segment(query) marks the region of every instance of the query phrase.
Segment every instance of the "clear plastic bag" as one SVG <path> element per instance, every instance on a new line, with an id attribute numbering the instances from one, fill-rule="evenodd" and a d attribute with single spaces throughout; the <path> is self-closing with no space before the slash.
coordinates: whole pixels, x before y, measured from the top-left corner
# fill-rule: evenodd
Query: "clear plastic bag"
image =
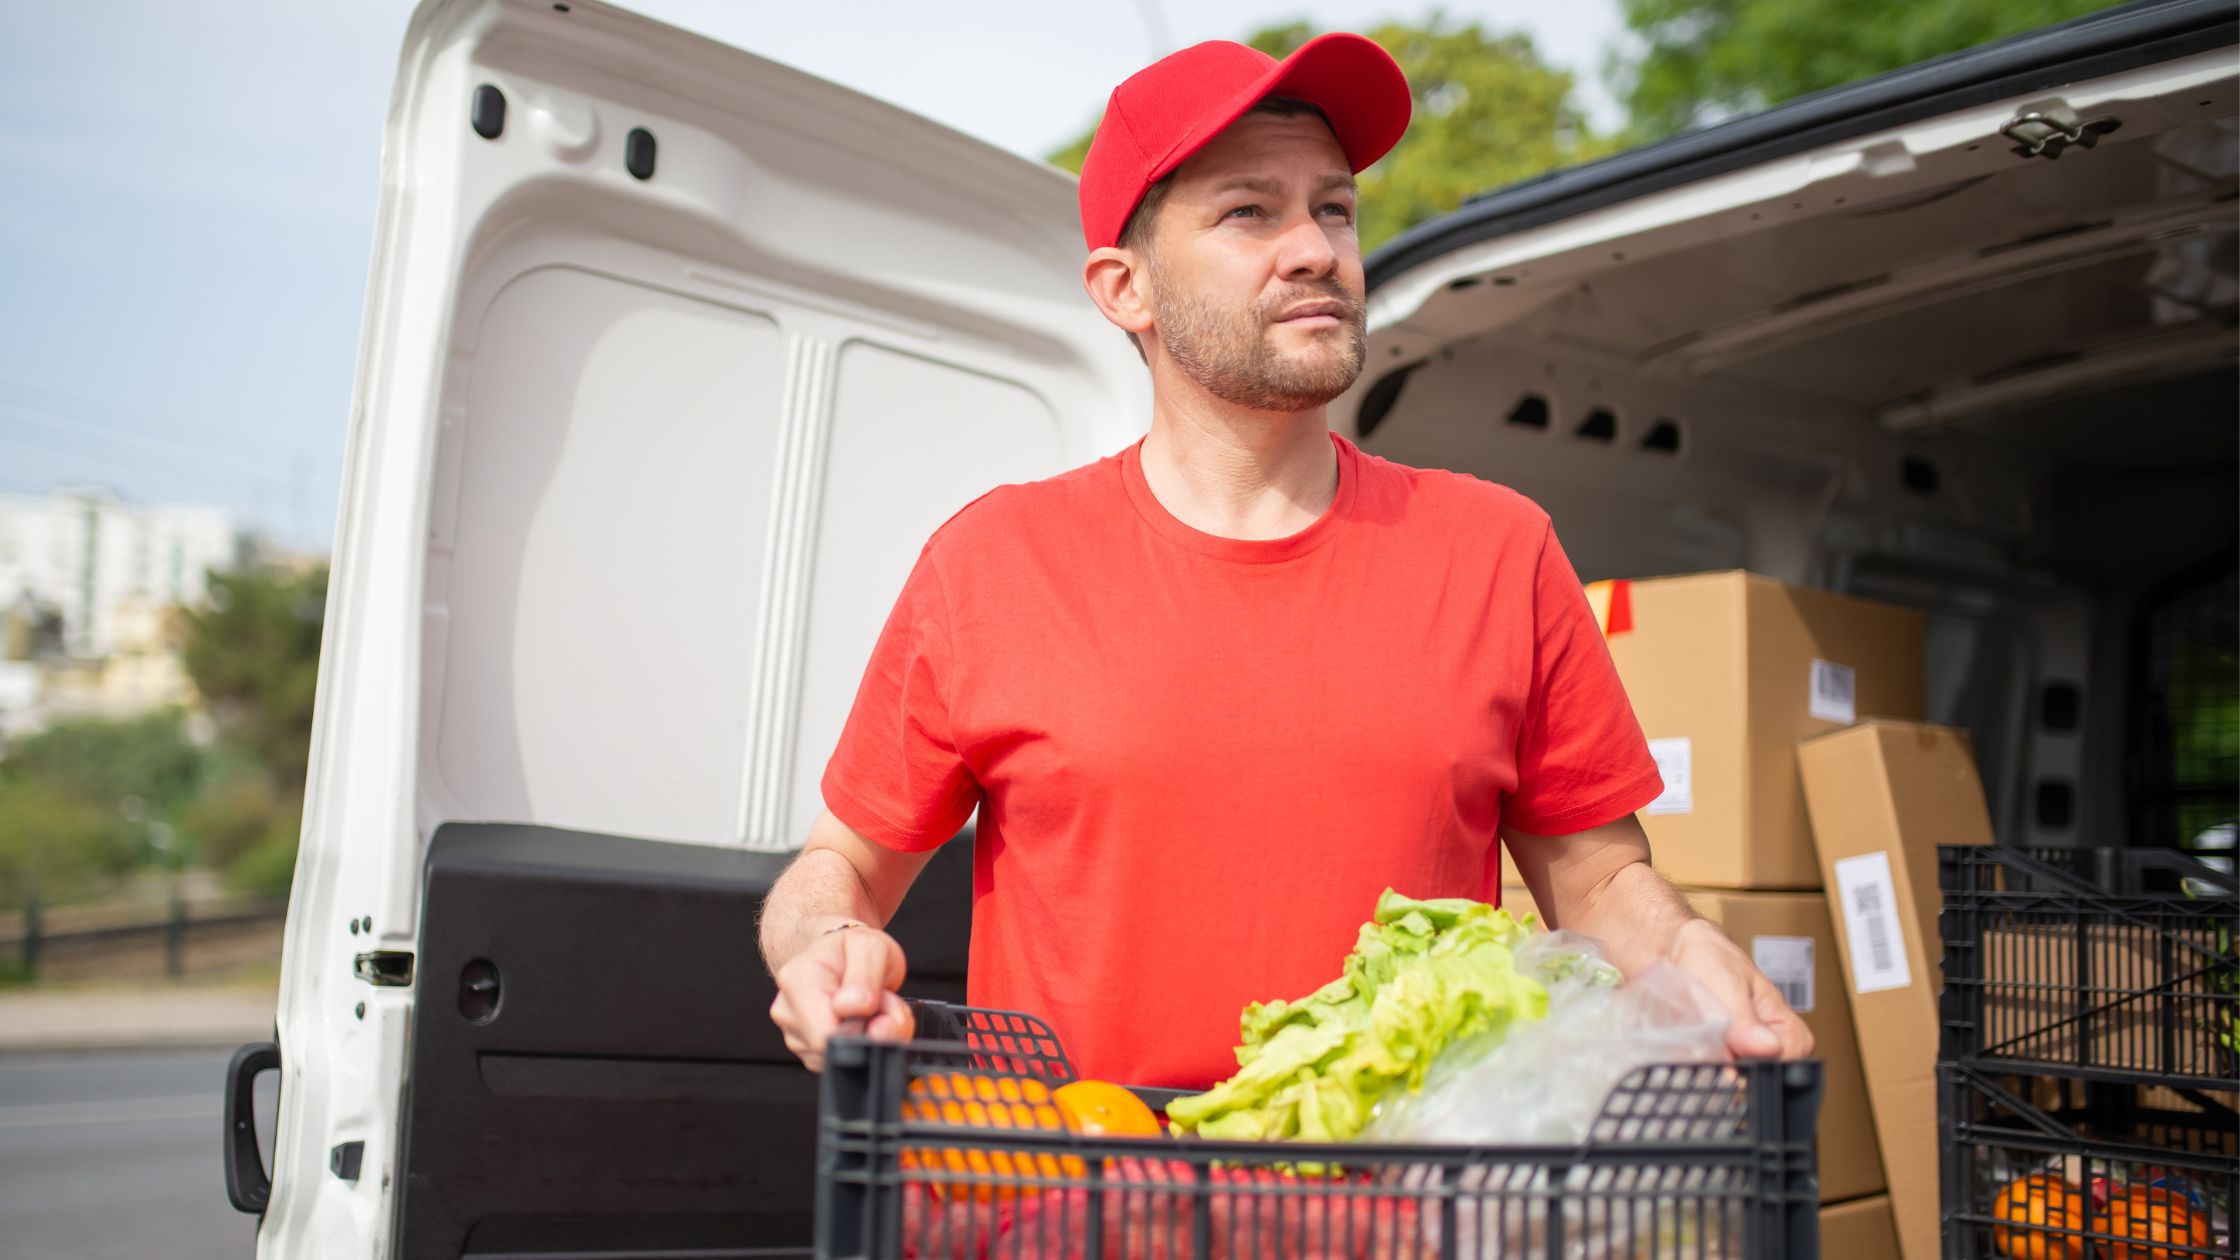
<path id="1" fill-rule="evenodd" d="M 1549 1003 L 1545 1020 L 1512 1025 L 1500 1035 L 1450 1047 L 1431 1068 L 1420 1093 L 1390 1095 L 1379 1103 L 1362 1137 L 1364 1141 L 1568 1145 L 1583 1141 L 1612 1088 L 1633 1069 L 1655 1063 L 1726 1062 L 1729 1018 L 1706 988 L 1678 968 L 1660 964 L 1621 984 L 1596 939 L 1558 930 L 1536 938 L 1517 949 L 1517 968 L 1548 987 Z"/>
<path id="2" fill-rule="evenodd" d="M 1728 1016 L 1700 981 L 1663 964 L 1622 983 L 1595 938 L 1559 930 L 1534 939 L 1517 950 L 1517 966 L 1549 989 L 1548 1015 L 1540 1022 L 1511 1025 L 1503 1034 L 1452 1047 L 1434 1064 L 1420 1093 L 1391 1095 L 1380 1102 L 1362 1136 L 1364 1141 L 1571 1146 L 1584 1142 L 1612 1089 L 1637 1067 L 1660 1063 L 1727 1062 Z M 1553 1215 L 1560 1218 L 1564 1260 L 1614 1260 L 1671 1256 L 1723 1260 L 1740 1255 L 1740 1219 L 1705 1212 L 1703 1197 L 1716 1197 L 1716 1170 L 1673 1169 L 1652 1178 L 1664 1196 L 1646 1199 L 1639 1169 L 1581 1166 L 1550 1179 L 1547 1169 L 1494 1163 L 1464 1171 L 1455 1178 L 1457 1236 L 1448 1254 L 1473 1260 L 1548 1254 Z M 1426 1166 L 1409 1179 L 1418 1191 L 1432 1191 L 1450 1174 Z"/>

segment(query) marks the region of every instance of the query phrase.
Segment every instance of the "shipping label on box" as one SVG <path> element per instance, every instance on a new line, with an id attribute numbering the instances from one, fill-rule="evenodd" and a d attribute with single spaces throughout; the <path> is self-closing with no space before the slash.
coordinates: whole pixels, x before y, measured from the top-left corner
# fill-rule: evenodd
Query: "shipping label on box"
<path id="1" fill-rule="evenodd" d="M 1814 979 L 1816 943 L 1811 936 L 1751 936 L 1749 944 L 1754 963 L 1792 1009 L 1801 1014 L 1810 1014 L 1815 1008 L 1815 988 Z"/>
<path id="2" fill-rule="evenodd" d="M 1834 862 L 1836 888 L 1850 940 L 1854 942 L 1856 961 L 1852 968 L 1852 991 L 1861 994 L 1903 988 L 1913 981 L 1897 910 L 1898 896 L 1887 853 L 1878 851 Z"/>
<path id="3" fill-rule="evenodd" d="M 1689 737 L 1648 739 L 1648 747 L 1664 785 L 1663 792 L 1642 811 L 1650 815 L 1688 814 L 1693 812 L 1692 774 L 1692 746 Z"/>
<path id="4" fill-rule="evenodd" d="M 1827 661 L 1815 659 L 1811 662 L 1808 711 L 1811 717 L 1848 726 L 1857 720 L 1856 698 L 1857 690 L 1857 670 Z"/>

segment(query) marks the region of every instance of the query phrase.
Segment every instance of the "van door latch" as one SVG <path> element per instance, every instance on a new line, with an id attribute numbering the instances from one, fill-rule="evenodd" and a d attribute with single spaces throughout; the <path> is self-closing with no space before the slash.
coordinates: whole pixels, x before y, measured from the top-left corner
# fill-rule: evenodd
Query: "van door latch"
<path id="1" fill-rule="evenodd" d="M 2110 115 L 2088 120 L 2080 120 L 2073 110 L 2061 105 L 2051 105 L 2043 108 L 2023 111 L 2001 127 L 2001 133 L 2016 143 L 2015 152 L 2025 158 L 2041 156 L 2056 161 L 2068 146 L 2075 145 L 2087 149 L 2093 148 L 2100 137 L 2121 127 L 2120 120 Z"/>
<path id="2" fill-rule="evenodd" d="M 409 987 L 413 982 L 414 954 L 404 951 L 373 951 L 359 954 L 354 958 L 353 972 L 357 979 L 378 987 Z"/>

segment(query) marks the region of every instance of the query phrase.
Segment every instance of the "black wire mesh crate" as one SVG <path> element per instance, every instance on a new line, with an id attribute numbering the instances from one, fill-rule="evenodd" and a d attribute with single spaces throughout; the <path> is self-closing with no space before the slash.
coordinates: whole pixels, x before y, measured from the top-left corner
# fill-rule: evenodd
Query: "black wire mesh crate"
<path id="1" fill-rule="evenodd" d="M 1940 1060 L 1987 1068 L 2133 1083 L 2231 1089 L 2240 1073 L 2240 961 L 2234 953 L 2240 906 L 2232 875 L 2168 850 L 2081 850 L 2058 861 L 2002 846 L 1940 848 L 1944 984 Z"/>
<path id="2" fill-rule="evenodd" d="M 887 1044 L 840 1038 L 829 1045 L 821 1095 L 816 1253 L 821 1260 L 1008 1257 L 1095 1260 L 1340 1260 L 1492 1260 L 1651 1260 L 1816 1260 L 1819 1199 L 1813 1153 L 1821 1084 L 1818 1063 L 1689 1064 L 1641 1068 L 1612 1091 L 1586 1142 L 1576 1147 L 1262 1143 L 1159 1137 L 1091 1138 L 1030 1118 L 1046 1088 L 1074 1077 L 1055 1038 L 1032 1017 L 956 1009 L 953 1040 Z M 985 1105 L 972 1123 L 953 1122 L 971 1099 Z M 1142 1089 L 1145 1100 L 1161 1107 L 1173 1094 Z M 993 1023 L 1008 1029 L 1000 1040 L 979 1031 Z"/>
<path id="3" fill-rule="evenodd" d="M 2056 1077 L 2008 1076 L 1949 1062 L 1938 1069 L 1944 1260 L 2229 1260 L 2237 1254 L 2232 1224 L 2236 1193 L 2240 1193 L 2240 1122 L 2231 1093 Z"/>

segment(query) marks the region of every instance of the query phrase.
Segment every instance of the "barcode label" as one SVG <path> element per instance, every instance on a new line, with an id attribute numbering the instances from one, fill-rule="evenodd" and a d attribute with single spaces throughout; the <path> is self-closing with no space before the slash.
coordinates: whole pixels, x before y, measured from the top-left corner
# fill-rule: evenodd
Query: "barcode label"
<path id="1" fill-rule="evenodd" d="M 1812 937 L 1762 936 L 1752 937 L 1752 960 L 1792 1010 L 1802 1014 L 1814 1010 L 1815 941 Z"/>
<path id="2" fill-rule="evenodd" d="M 1647 740 L 1648 747 L 1664 785 L 1662 793 L 1644 809 L 1650 815 L 1688 814 L 1692 812 L 1692 745 L 1689 737 Z"/>
<path id="3" fill-rule="evenodd" d="M 1846 926 L 1853 991 L 1861 994 L 1909 986 L 1911 982 L 1910 969 L 1897 912 L 1895 888 L 1887 853 L 1879 851 L 1836 861 L 1835 866 L 1836 882 Z"/>
<path id="4" fill-rule="evenodd" d="M 1856 721 L 1856 673 L 1853 668 L 1816 659 L 1811 662 L 1809 713 L 1814 717 L 1848 725 Z"/>

